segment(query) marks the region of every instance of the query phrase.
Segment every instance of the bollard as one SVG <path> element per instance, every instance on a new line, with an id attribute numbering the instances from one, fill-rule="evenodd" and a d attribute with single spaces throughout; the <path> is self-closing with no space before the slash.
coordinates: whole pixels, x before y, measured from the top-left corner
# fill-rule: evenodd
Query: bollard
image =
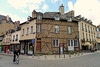
<path id="1" fill-rule="evenodd" d="M 78 51 L 78 57 L 80 55 Z"/>
<path id="2" fill-rule="evenodd" d="M 83 55 L 82 51 L 81 54 L 82 55 Z"/>
<path id="3" fill-rule="evenodd" d="M 39 56 L 38 54 L 38 58 L 39 60 Z"/>
<path id="4" fill-rule="evenodd" d="M 71 54 L 69 54 L 69 57 L 71 57 Z"/>
<path id="5" fill-rule="evenodd" d="M 34 55 L 31 57 L 34 58 Z"/>
<path id="6" fill-rule="evenodd" d="M 74 56 L 76 56 L 76 53 L 74 53 Z"/>
<path id="7" fill-rule="evenodd" d="M 56 58 L 56 53 L 55 55 L 55 60 Z"/>
<path id="8" fill-rule="evenodd" d="M 64 53 L 64 57 L 65 59 L 65 55 Z"/>
<path id="9" fill-rule="evenodd" d="M 47 56 L 45 54 L 45 59 L 47 59 Z"/>

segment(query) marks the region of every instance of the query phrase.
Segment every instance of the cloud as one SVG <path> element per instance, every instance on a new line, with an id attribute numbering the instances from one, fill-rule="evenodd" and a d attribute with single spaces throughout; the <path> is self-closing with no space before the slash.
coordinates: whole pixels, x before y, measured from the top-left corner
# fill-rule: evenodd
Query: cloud
<path id="1" fill-rule="evenodd" d="M 36 5 L 32 4 L 28 6 L 30 11 L 32 12 L 34 10 L 38 10 L 39 9 L 39 5 Z"/>
<path id="2" fill-rule="evenodd" d="M 81 14 L 83 16 L 93 21 L 93 24 L 96 25 L 100 24 L 100 14 L 99 16 L 100 12 L 100 0 L 77 0 L 75 4 L 74 3 L 74 7 L 73 8 L 72 6 L 72 2 L 70 2 L 72 1 L 68 2 L 69 9 L 72 10 L 74 8 L 75 14 L 76 16 Z"/>
<path id="3" fill-rule="evenodd" d="M 42 8 L 43 10 L 47 10 L 48 9 L 48 5 L 46 4 L 44 4 Z"/>
<path id="4" fill-rule="evenodd" d="M 68 3 L 68 6 L 70 11 L 73 10 L 74 10 L 73 4 L 70 0 Z"/>
<path id="5" fill-rule="evenodd" d="M 52 3 L 54 3 L 58 1 L 59 0 L 51 0 Z"/>
<path id="6" fill-rule="evenodd" d="M 27 8 L 31 11 L 34 9 L 39 9 L 39 4 L 40 6 L 42 2 L 45 2 L 45 0 L 8 0 L 8 3 L 13 7 L 17 9 L 24 10 L 22 9 Z M 21 12 L 25 12 L 27 11 L 23 11 Z"/>
<path id="7" fill-rule="evenodd" d="M 21 12 L 28 14 L 28 11 L 27 11 L 23 9 Z"/>

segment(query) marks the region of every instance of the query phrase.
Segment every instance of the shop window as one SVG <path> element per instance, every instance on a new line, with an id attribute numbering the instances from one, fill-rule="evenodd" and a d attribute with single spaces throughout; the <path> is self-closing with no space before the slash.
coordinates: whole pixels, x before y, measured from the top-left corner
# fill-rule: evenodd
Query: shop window
<path id="1" fill-rule="evenodd" d="M 24 44 L 26 43 L 22 42 L 21 45 L 21 53 L 24 53 Z"/>
<path id="2" fill-rule="evenodd" d="M 31 42 L 29 42 L 28 45 L 28 54 L 33 54 L 33 46 Z"/>

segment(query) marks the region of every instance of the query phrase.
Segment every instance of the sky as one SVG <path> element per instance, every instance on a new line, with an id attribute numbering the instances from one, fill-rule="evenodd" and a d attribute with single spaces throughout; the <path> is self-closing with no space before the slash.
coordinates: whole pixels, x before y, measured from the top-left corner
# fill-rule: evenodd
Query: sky
<path id="1" fill-rule="evenodd" d="M 38 12 L 43 12 L 41 13 L 48 12 L 57 12 L 59 11 L 59 7 L 62 3 L 64 6 L 65 13 L 71 10 L 74 10 L 75 12 L 75 16 L 80 15 L 83 17 L 87 18 L 88 20 L 92 20 L 93 24 L 95 25 L 99 25 L 100 23 L 100 0 L 0 0 L 0 14 L 3 15 L 7 16 L 8 14 L 12 19 L 14 21 L 18 21 L 18 20 L 22 23 L 26 21 L 28 16 L 32 16 L 32 11 L 35 10 Z"/>

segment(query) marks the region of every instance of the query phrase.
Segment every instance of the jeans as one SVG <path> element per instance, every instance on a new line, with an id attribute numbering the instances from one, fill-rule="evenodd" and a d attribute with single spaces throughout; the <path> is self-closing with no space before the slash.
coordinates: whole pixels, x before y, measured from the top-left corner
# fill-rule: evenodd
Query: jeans
<path id="1" fill-rule="evenodd" d="M 20 57 L 18 56 L 20 55 L 14 55 L 14 57 L 13 62 L 17 61 L 15 60 L 16 56 Z"/>

